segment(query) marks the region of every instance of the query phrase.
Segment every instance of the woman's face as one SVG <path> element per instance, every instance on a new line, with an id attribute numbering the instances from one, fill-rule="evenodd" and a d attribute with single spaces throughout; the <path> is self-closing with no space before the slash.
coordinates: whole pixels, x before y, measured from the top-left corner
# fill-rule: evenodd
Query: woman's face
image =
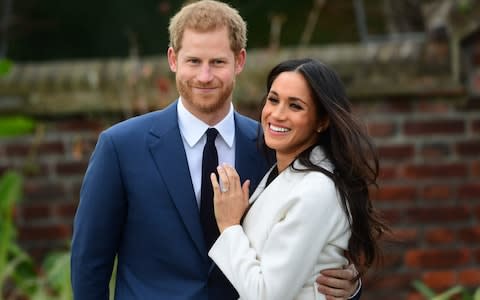
<path id="1" fill-rule="evenodd" d="M 266 103 L 262 110 L 261 121 L 267 146 L 275 150 L 277 155 L 277 159 L 287 159 L 290 163 L 303 151 L 314 144 L 317 138 L 320 123 L 317 116 L 316 107 L 307 82 L 301 74 L 297 72 L 283 72 L 275 79 L 267 96 Z"/>

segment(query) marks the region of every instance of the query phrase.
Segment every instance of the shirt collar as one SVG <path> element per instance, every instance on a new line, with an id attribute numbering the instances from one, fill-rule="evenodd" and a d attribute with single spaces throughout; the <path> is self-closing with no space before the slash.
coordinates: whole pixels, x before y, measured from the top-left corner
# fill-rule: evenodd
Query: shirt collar
<path id="1" fill-rule="evenodd" d="M 180 96 L 177 106 L 178 120 L 180 130 L 189 146 L 192 147 L 198 143 L 208 128 L 213 127 L 217 129 L 220 135 L 227 145 L 231 148 L 233 145 L 235 129 L 235 126 L 233 110 L 233 104 L 230 104 L 230 108 L 228 113 L 223 120 L 213 126 L 210 126 L 199 119 L 186 109 Z"/>

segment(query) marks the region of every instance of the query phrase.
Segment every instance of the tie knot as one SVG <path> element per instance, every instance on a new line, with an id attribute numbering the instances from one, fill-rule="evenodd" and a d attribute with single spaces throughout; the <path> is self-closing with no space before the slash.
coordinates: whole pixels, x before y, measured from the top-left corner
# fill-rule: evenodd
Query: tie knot
<path id="1" fill-rule="evenodd" d="M 207 143 L 211 143 L 215 141 L 216 135 L 217 137 L 218 131 L 214 128 L 209 128 L 209 130 L 208 128 L 206 132 L 207 138 Z"/>

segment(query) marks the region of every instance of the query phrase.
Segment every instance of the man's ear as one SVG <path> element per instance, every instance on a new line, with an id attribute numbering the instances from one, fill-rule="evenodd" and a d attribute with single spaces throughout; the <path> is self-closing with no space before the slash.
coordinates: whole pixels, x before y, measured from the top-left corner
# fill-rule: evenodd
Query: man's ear
<path id="1" fill-rule="evenodd" d="M 246 61 L 246 50 L 243 48 L 242 48 L 235 58 L 235 74 L 237 75 L 241 73 L 245 65 Z"/>
<path id="2" fill-rule="evenodd" d="M 172 72 L 176 72 L 177 68 L 177 57 L 175 52 L 173 48 L 171 47 L 169 47 L 167 51 L 167 55 L 169 66 Z"/>

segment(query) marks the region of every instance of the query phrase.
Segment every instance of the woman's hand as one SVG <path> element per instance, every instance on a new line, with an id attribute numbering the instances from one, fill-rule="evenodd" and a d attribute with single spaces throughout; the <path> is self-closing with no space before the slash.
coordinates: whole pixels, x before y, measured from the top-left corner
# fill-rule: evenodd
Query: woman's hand
<path id="1" fill-rule="evenodd" d="M 223 164 L 217 168 L 219 176 L 219 182 L 213 172 L 211 175 L 211 179 L 214 195 L 214 207 L 216 220 L 220 232 L 230 226 L 239 224 L 242 217 L 248 207 L 249 189 L 250 181 L 246 180 L 242 187 L 241 185 L 239 176 L 235 169 L 229 165 Z"/>

